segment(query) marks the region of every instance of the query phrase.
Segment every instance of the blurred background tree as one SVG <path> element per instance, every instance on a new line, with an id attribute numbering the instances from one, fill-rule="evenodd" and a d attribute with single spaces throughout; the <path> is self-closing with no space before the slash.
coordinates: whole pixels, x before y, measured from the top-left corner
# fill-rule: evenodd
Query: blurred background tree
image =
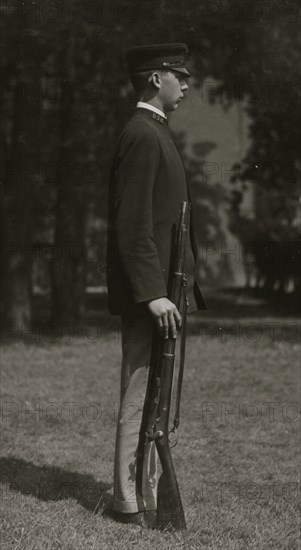
<path id="1" fill-rule="evenodd" d="M 32 318 L 33 284 L 40 278 L 40 289 L 49 287 L 48 313 L 55 322 L 75 322 L 84 316 L 86 286 L 96 281 L 90 269 L 103 285 L 107 185 L 110 161 L 119 132 L 134 106 L 134 96 L 129 86 L 122 51 L 132 45 L 155 42 L 184 41 L 189 46 L 196 86 L 201 87 L 207 77 L 213 78 L 216 84 L 211 91 L 211 101 L 244 101 L 250 121 L 251 146 L 233 178 L 230 227 L 247 249 L 252 242 L 252 257 L 268 288 L 286 288 L 286 280 L 293 277 L 295 290 L 299 287 L 298 271 L 300 264 L 300 218 L 298 212 L 300 169 L 300 94 L 297 86 L 301 36 L 298 32 L 299 5 L 287 2 L 194 1 L 180 4 L 171 0 L 108 1 L 96 3 L 83 1 L 54 3 L 10 0 L 1 4 L 1 79 L 2 83 L 1 172 L 2 217 L 1 222 L 1 300 L 4 323 L 21 331 L 29 328 Z M 196 220 L 202 238 L 223 241 L 222 228 L 217 214 L 223 191 L 203 179 L 202 164 L 213 144 L 197 145 L 187 161 L 188 173 L 196 200 Z M 251 218 L 244 217 L 240 206 L 249 184 L 253 186 L 254 206 Z M 279 246 L 273 263 L 267 261 L 264 250 L 269 250 L 270 242 L 290 245 Z M 289 270 L 276 281 L 274 272 L 280 273 L 284 257 Z M 206 284 L 210 284 L 212 274 L 205 265 L 203 273 Z"/>

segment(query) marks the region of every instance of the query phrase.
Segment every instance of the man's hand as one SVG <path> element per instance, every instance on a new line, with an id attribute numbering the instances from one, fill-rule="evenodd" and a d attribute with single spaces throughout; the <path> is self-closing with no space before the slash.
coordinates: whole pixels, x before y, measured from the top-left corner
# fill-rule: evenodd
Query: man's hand
<path id="1" fill-rule="evenodd" d="M 167 298 L 163 297 L 150 301 L 147 306 L 155 320 L 158 326 L 159 330 L 166 340 L 170 334 L 172 338 L 177 338 L 177 331 L 181 326 L 182 321 L 181 316 L 177 308 L 174 303 Z"/>

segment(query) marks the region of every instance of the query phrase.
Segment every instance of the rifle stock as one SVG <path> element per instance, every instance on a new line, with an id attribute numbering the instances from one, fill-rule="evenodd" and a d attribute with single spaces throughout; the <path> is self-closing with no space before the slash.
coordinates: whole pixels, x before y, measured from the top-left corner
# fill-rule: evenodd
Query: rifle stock
<path id="1" fill-rule="evenodd" d="M 155 432 L 159 433 L 159 437 L 156 437 L 155 442 L 162 468 L 162 472 L 158 481 L 157 504 L 157 529 L 164 529 L 172 526 L 178 530 L 186 529 L 186 522 L 179 489 L 170 450 L 169 441 L 169 415 L 170 407 L 175 355 L 175 341 L 168 339 L 163 349 L 162 362 L 161 386 L 160 397 L 158 405 L 158 421 L 155 425 Z"/>
<path id="2" fill-rule="evenodd" d="M 153 352 L 148 382 L 141 426 L 137 457 L 137 489 L 142 495 L 142 469 L 144 446 L 150 441 L 155 441 L 156 447 L 162 467 L 162 472 L 158 482 L 157 505 L 157 529 L 164 529 L 172 527 L 178 530 L 186 529 L 186 522 L 177 480 L 172 460 L 169 442 L 169 419 L 174 368 L 176 340 L 170 337 L 165 340 L 154 336 L 153 345 Z M 183 271 L 185 258 L 186 237 L 189 230 L 189 218 L 190 210 L 188 202 L 183 202 L 181 208 L 180 219 L 177 231 L 173 274 L 170 293 L 170 300 L 176 305 L 179 311 L 183 292 L 183 287 L 186 283 L 186 277 Z M 185 339 L 185 333 L 181 337 Z"/>

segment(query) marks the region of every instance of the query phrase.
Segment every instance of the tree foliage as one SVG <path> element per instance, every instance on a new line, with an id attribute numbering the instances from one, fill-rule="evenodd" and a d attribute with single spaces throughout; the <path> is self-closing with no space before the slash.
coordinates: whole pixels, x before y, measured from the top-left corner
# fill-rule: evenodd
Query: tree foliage
<path id="1" fill-rule="evenodd" d="M 245 231 L 247 240 L 257 237 L 278 240 L 294 240 L 300 235 L 296 208 L 300 167 L 300 97 L 297 86 L 300 75 L 296 72 L 300 55 L 300 34 L 297 26 L 300 13 L 298 5 L 283 2 L 195 1 L 182 3 L 171 0 L 111 1 L 92 3 L 83 1 L 52 3 L 10 0 L 1 4 L 1 55 L 2 111 L 1 146 L 3 215 L 1 241 L 4 260 L 1 271 L 3 303 L 6 322 L 26 327 L 31 319 L 32 267 L 34 255 L 46 246 L 48 252 L 41 255 L 48 260 L 52 292 L 53 314 L 57 320 L 77 319 L 84 314 L 87 267 L 86 247 L 96 236 L 101 254 L 98 262 L 103 265 L 107 185 L 110 160 L 119 131 L 133 107 L 133 96 L 128 85 L 123 50 L 133 45 L 153 42 L 184 41 L 188 44 L 197 86 L 201 87 L 208 76 L 216 83 L 209 99 L 229 103 L 244 98 L 247 102 L 247 111 L 251 121 L 250 132 L 251 146 L 241 166 L 237 167 L 238 174 L 232 212 L 232 228 L 241 236 Z M 205 150 L 188 162 L 197 199 L 200 228 L 206 236 L 214 224 L 215 238 L 222 239 L 217 218 L 205 205 L 219 201 L 217 190 L 199 180 Z M 255 184 L 255 219 L 249 224 L 241 219 L 239 204 L 244 191 L 240 184 L 249 180 Z"/>

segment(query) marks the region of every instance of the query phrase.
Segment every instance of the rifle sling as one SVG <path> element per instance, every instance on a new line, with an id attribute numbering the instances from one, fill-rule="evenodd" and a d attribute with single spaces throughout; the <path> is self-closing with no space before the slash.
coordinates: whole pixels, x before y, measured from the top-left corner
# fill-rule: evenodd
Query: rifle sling
<path id="1" fill-rule="evenodd" d="M 180 351 L 180 358 L 178 379 L 177 388 L 176 400 L 175 413 L 173 427 L 171 430 L 173 432 L 177 429 L 180 423 L 180 405 L 182 389 L 183 378 L 185 361 L 186 341 L 187 317 L 188 300 L 187 297 L 187 282 L 185 274 L 183 277 L 183 301 L 182 324 L 181 332 Z"/>

